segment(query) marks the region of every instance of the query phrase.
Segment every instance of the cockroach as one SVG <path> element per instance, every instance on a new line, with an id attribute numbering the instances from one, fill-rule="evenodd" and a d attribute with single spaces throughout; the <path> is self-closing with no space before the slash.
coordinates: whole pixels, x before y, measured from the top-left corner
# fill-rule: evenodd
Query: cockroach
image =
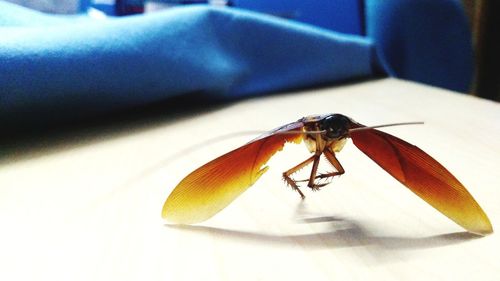
<path id="1" fill-rule="evenodd" d="M 310 176 L 305 181 L 308 187 L 314 190 L 326 185 L 325 180 L 344 174 L 344 169 L 335 156 L 341 150 L 349 137 L 355 146 L 401 183 L 437 210 L 471 233 L 485 235 L 493 232 L 492 226 L 486 214 L 468 191 L 445 167 L 419 148 L 385 132 L 375 128 L 416 123 L 399 123 L 367 127 L 341 114 L 328 114 L 308 116 L 270 131 L 243 145 L 207 163 L 189 174 L 179 183 L 166 200 L 162 212 L 162 217 L 174 223 L 183 224 L 199 223 L 212 217 L 228 205 L 253 184 L 267 171 L 268 167 L 264 166 L 275 153 L 283 149 L 285 143 L 305 143 L 312 155 L 302 162 L 283 173 L 283 180 L 303 198 L 305 197 L 298 184 L 303 181 L 294 180 L 293 175 L 299 170 L 312 164 Z M 317 171 L 322 154 L 336 171 L 321 174 Z"/>

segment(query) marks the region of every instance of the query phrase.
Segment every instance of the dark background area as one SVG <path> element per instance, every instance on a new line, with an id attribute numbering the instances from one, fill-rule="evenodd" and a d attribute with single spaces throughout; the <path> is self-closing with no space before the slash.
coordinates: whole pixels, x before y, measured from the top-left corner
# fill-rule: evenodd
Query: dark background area
<path id="1" fill-rule="evenodd" d="M 474 82 L 471 88 L 471 93 L 477 96 L 494 100 L 500 101 L 500 8 L 500 1 L 494 0 L 462 0 L 470 21 L 473 38 L 476 65 Z"/>

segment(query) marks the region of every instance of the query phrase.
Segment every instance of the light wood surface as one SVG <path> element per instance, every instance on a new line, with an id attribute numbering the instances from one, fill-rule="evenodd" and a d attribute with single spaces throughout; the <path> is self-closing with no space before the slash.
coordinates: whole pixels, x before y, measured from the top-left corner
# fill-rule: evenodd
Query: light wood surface
<path id="1" fill-rule="evenodd" d="M 0 159 L 0 280 L 500 280 L 500 237 L 497 233 L 481 238 L 469 234 L 410 192 L 349 143 L 338 156 L 347 173 L 318 192 L 306 191 L 306 200 L 302 202 L 297 194 L 283 184 L 280 174 L 308 156 L 304 145 L 288 145 L 268 163 L 271 168 L 255 185 L 219 214 L 202 224 L 183 227 L 168 225 L 160 218 L 161 205 L 175 185 L 189 172 L 215 157 L 243 144 L 255 136 L 234 137 L 215 142 L 208 139 L 235 132 L 249 130 L 268 130 L 306 115 L 333 112 L 342 113 L 366 125 L 408 121 L 426 121 L 425 125 L 387 128 L 383 130 L 420 147 L 446 166 L 470 191 L 489 216 L 494 228 L 500 228 L 500 104 L 431 87 L 393 79 L 384 79 L 342 86 L 277 95 L 243 101 L 179 118 L 173 118 L 109 132 L 85 133 L 69 139 L 42 144 L 27 151 L 24 146 Z"/>

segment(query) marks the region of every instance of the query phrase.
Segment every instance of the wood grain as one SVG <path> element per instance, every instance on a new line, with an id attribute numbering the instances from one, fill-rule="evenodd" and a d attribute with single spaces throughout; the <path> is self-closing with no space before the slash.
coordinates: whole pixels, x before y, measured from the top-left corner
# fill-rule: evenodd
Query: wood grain
<path id="1" fill-rule="evenodd" d="M 439 89 L 394 79 L 385 79 L 362 83 L 279 95 L 248 100 L 172 122 L 163 120 L 119 134 L 105 132 L 82 143 L 76 140 L 24 154 L 22 150 L 0 163 L 0 252 L 0 280 L 248 280 L 498 280 L 500 273 L 499 253 L 500 239 L 497 233 L 481 238 L 469 234 L 410 192 L 349 143 L 338 156 L 347 173 L 318 192 L 307 191 L 305 201 L 281 182 L 281 173 L 308 156 L 305 146 L 289 145 L 269 162 L 270 170 L 252 187 L 218 215 L 203 224 L 183 227 L 168 225 L 161 219 L 160 212 L 165 198 L 182 178 L 198 166 L 250 140 L 253 136 L 232 138 L 214 143 L 207 142 L 191 152 L 184 150 L 202 141 L 239 130 L 268 130 L 306 115 L 335 112 L 345 114 L 366 125 L 410 121 L 426 121 L 425 125 L 393 127 L 384 130 L 420 147 L 447 167 L 467 188 L 487 213 L 495 229 L 500 225 L 500 182 L 498 165 L 500 157 L 500 105 L 496 103 Z"/>

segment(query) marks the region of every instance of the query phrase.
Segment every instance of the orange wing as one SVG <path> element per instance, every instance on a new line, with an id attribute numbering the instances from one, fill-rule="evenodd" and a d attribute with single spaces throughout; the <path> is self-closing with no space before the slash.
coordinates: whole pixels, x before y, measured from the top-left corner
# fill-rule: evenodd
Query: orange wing
<path id="1" fill-rule="evenodd" d="M 488 234 L 493 232 L 491 224 L 487 216 L 472 196 L 466 189 L 450 172 L 434 159 L 419 148 L 389 134 L 377 130 L 371 129 L 367 130 L 354 131 L 350 134 L 354 144 L 363 152 L 391 175 L 432 206 L 449 218 L 470 232 L 482 235 Z"/>
<path id="2" fill-rule="evenodd" d="M 303 134 L 301 132 L 304 125 L 300 122 L 295 122 L 276 129 L 242 146 L 209 162 L 192 172 L 181 181 L 168 197 L 163 207 L 162 217 L 172 222 L 182 224 L 189 224 L 201 222 L 211 217 L 223 209 L 254 183 L 258 180 L 261 175 L 267 171 L 267 166 L 262 168 L 275 153 L 281 150 L 286 142 L 294 142 L 299 143 L 302 139 Z"/>

